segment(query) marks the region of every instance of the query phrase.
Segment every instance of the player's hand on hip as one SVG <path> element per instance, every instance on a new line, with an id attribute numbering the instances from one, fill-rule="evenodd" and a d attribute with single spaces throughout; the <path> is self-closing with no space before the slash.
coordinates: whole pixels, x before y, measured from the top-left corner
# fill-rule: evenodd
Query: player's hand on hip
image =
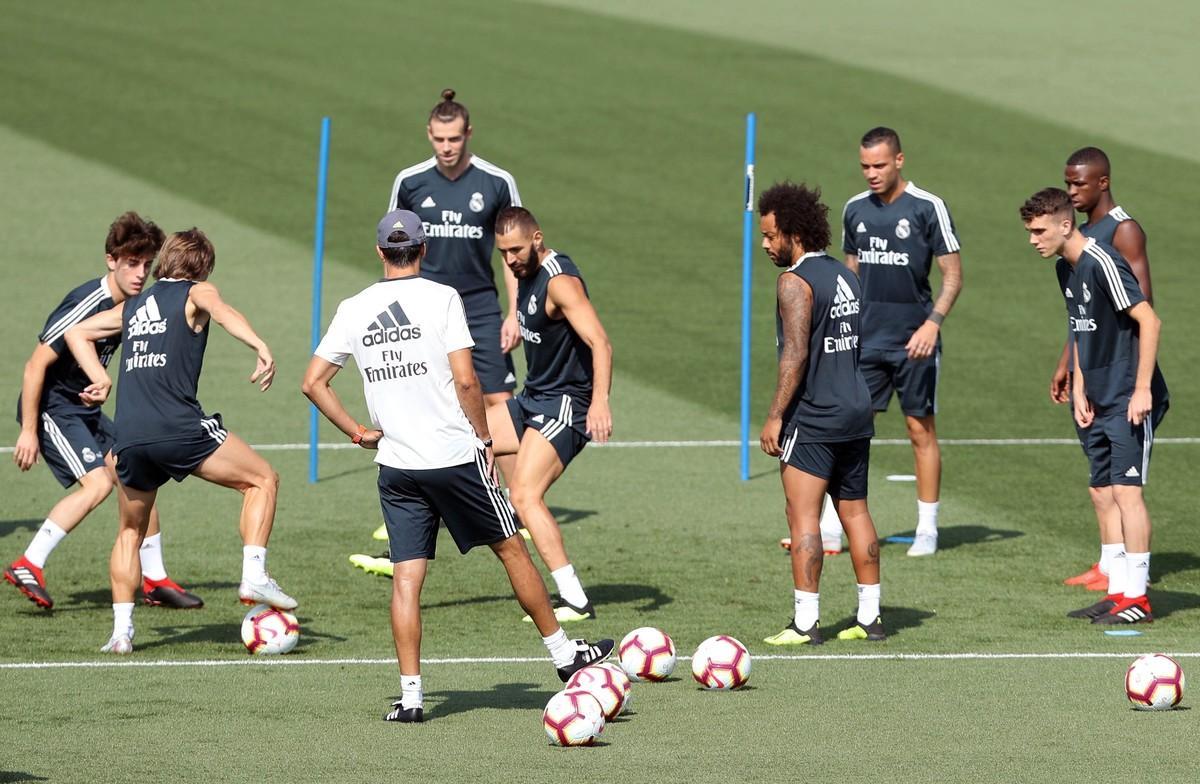
<path id="1" fill-rule="evenodd" d="M 39 447 L 39 441 L 37 432 L 27 432 L 23 430 L 19 436 L 14 449 L 14 461 L 21 471 L 27 471 L 37 462 Z"/>
<path id="2" fill-rule="evenodd" d="M 1074 402 L 1074 413 L 1076 423 L 1082 428 L 1086 428 L 1090 426 L 1094 420 L 1094 412 L 1090 400 L 1084 395 L 1076 395 Z"/>
<path id="3" fill-rule="evenodd" d="M 782 452 L 779 441 L 782 428 L 782 419 L 779 417 L 771 417 L 767 419 L 760 436 L 760 447 L 766 454 L 776 457 L 781 456 Z"/>
<path id="4" fill-rule="evenodd" d="M 255 370 L 250 378 L 250 382 L 259 384 L 261 391 L 265 392 L 272 385 L 276 370 L 275 362 L 269 350 L 265 346 L 258 351 Z"/>
<path id="5" fill-rule="evenodd" d="M 484 451 L 486 472 L 489 479 L 494 486 L 499 487 L 499 480 L 493 447 L 491 446 L 485 446 Z"/>
<path id="6" fill-rule="evenodd" d="M 382 431 L 378 429 L 373 429 L 364 431 L 358 443 L 364 449 L 374 450 L 378 448 L 378 444 L 383 435 Z"/>
<path id="7" fill-rule="evenodd" d="M 112 386 L 111 379 L 104 382 L 90 384 L 79 394 L 79 398 L 82 404 L 88 407 L 100 406 L 106 401 Z"/>
<path id="8" fill-rule="evenodd" d="M 592 402 L 589 408 L 586 420 L 587 430 L 592 439 L 599 443 L 604 443 L 608 441 L 612 432 L 612 421 L 611 412 L 607 401 L 597 401 Z"/>
<path id="9" fill-rule="evenodd" d="M 907 354 L 910 359 L 924 359 L 933 355 L 936 346 L 939 330 L 939 326 L 931 321 L 927 321 L 913 333 L 906 345 Z"/>
<path id="10" fill-rule="evenodd" d="M 500 335 L 500 346 L 503 353 L 509 353 L 519 345 L 522 339 L 517 317 L 514 313 L 506 317 L 502 323 Z"/>
<path id="11" fill-rule="evenodd" d="M 1070 388 L 1070 375 L 1065 366 L 1059 365 L 1055 370 L 1050 383 L 1050 397 L 1052 401 L 1057 404 L 1062 404 L 1068 402 L 1070 398 L 1069 392 Z"/>
<path id="12" fill-rule="evenodd" d="M 1127 414 L 1128 421 L 1135 425 L 1141 425 L 1144 420 L 1150 413 L 1152 409 L 1152 395 L 1150 390 L 1146 388 L 1135 388 L 1128 405 Z"/>

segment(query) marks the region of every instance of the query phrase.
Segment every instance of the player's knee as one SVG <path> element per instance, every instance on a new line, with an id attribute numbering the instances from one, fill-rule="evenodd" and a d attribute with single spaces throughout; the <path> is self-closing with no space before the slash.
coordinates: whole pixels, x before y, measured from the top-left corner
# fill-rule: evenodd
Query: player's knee
<path id="1" fill-rule="evenodd" d="M 1117 485 L 1112 487 L 1112 497 L 1116 504 L 1124 511 L 1139 509 L 1144 506 L 1144 498 L 1141 486 L 1137 486 Z"/>
<path id="2" fill-rule="evenodd" d="M 519 514 L 524 515 L 524 511 L 535 507 L 543 501 L 541 495 L 535 488 L 520 482 L 515 482 L 510 485 L 510 501 Z"/>
<path id="3" fill-rule="evenodd" d="M 280 477 L 278 473 L 269 467 L 257 473 L 250 478 L 251 486 L 256 489 L 277 495 L 280 482 Z"/>
<path id="4" fill-rule="evenodd" d="M 114 488 L 114 483 L 105 471 L 95 471 L 85 477 L 86 481 L 81 481 L 80 491 L 86 499 L 90 510 L 94 510 L 107 498 Z"/>
<path id="5" fill-rule="evenodd" d="M 925 448 L 936 445 L 936 431 L 932 417 L 911 417 L 906 417 L 906 425 L 910 439 L 915 446 Z"/>

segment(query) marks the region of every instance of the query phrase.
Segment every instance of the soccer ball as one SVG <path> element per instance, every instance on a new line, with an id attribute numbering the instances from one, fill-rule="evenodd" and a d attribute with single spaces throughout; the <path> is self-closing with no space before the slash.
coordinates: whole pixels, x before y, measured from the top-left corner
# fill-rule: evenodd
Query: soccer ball
<path id="1" fill-rule="evenodd" d="M 1139 657 L 1128 668 L 1125 678 L 1125 689 L 1129 700 L 1137 710 L 1169 710 L 1178 705 L 1182 699 L 1185 682 L 1185 676 L 1179 664 L 1172 658 L 1163 654 L 1152 654 Z"/>
<path id="2" fill-rule="evenodd" d="M 543 727 L 551 743 L 555 745 L 564 746 L 592 745 L 603 730 L 605 725 L 604 713 L 600 702 L 592 692 L 581 688 L 568 688 L 552 696 L 546 706 L 543 716 Z"/>
<path id="3" fill-rule="evenodd" d="M 655 627 L 641 627 L 630 632 L 621 641 L 619 648 L 619 658 L 621 667 L 632 681 L 663 681 L 672 674 L 676 661 L 676 651 L 674 643 L 668 635 Z"/>
<path id="4" fill-rule="evenodd" d="M 695 680 L 707 689 L 729 690 L 739 688 L 747 682 L 751 667 L 751 658 L 745 646 L 735 638 L 725 635 L 719 635 L 708 638 L 700 644 L 692 658 L 692 673 Z"/>
<path id="5" fill-rule="evenodd" d="M 606 661 L 594 666 L 601 667 L 612 671 L 617 682 L 621 685 L 624 696 L 621 713 L 627 713 L 631 712 L 633 702 L 632 699 L 632 681 L 619 663 Z"/>
<path id="6" fill-rule="evenodd" d="M 631 688 L 629 678 L 618 668 L 597 665 L 586 667 L 576 672 L 567 682 L 567 688 L 582 688 L 592 693 L 600 703 L 606 720 L 611 720 L 621 713 Z"/>
<path id="7" fill-rule="evenodd" d="M 241 625 L 241 638 L 249 653 L 257 655 L 275 655 L 287 653 L 294 649 L 298 641 L 300 631 L 297 619 L 292 613 L 274 608 L 264 604 L 260 604 L 253 607 L 245 616 Z"/>

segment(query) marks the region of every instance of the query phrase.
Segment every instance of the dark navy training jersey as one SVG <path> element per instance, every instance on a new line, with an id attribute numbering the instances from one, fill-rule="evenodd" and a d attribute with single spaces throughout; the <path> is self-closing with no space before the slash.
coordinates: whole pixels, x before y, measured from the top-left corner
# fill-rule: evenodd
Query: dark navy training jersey
<path id="1" fill-rule="evenodd" d="M 200 332 L 195 332 L 187 323 L 185 310 L 190 290 L 196 282 L 164 278 L 124 304 L 122 333 L 124 346 L 120 363 L 116 416 L 117 440 L 114 452 L 131 445 L 158 442 L 193 436 L 204 415 L 196 396 L 209 329 L 208 322 Z"/>
<path id="2" fill-rule="evenodd" d="M 1129 310 L 1145 300 L 1137 281 L 1125 259 L 1111 246 L 1089 240 L 1074 267 L 1061 258 L 1055 268 L 1068 312 L 1068 327 L 1078 348 L 1079 366 L 1083 372 L 1086 395 L 1100 413 L 1125 407 L 1134 389 L 1138 359 L 1137 323 L 1129 315 Z M 1167 401 L 1167 390 L 1164 380 L 1156 364 L 1151 385 L 1153 401 L 1156 407 Z"/>
<path id="3" fill-rule="evenodd" d="M 550 280 L 559 275 L 568 275 L 577 278 L 586 290 L 580 271 L 568 257 L 552 250 L 542 262 L 536 274 L 518 282 L 517 316 L 523 339 L 527 370 L 523 394 L 564 394 L 590 401 L 593 387 L 593 361 L 591 348 L 575 331 L 565 317 L 551 318 L 545 313 Z"/>
<path id="4" fill-rule="evenodd" d="M 870 191 L 858 194 L 846 203 L 843 214 L 843 253 L 857 255 L 863 296 L 862 321 L 862 339 L 865 346 L 884 349 L 903 349 L 911 336 L 926 320 L 933 306 L 929 277 L 932 259 L 957 252 L 960 247 L 949 211 L 942 199 L 909 183 L 896 200 L 888 205 Z"/>
<path id="5" fill-rule="evenodd" d="M 83 406 L 78 395 L 91 383 L 66 346 L 64 337 L 67 330 L 89 317 L 112 308 L 115 304 L 106 277 L 89 281 L 70 291 L 48 318 L 38 340 L 53 350 L 59 357 L 46 370 L 39 406 L 39 411 L 52 410 L 58 414 L 71 413 L 98 415 L 99 408 Z M 107 366 L 120 342 L 119 336 L 96 341 L 96 349 L 102 364 Z M 20 403 L 18 399 L 18 421 L 20 421 Z"/>
<path id="6" fill-rule="evenodd" d="M 402 171 L 397 175 L 392 190 L 389 211 L 400 208 L 414 212 L 422 219 L 428 240 L 428 251 L 421 263 L 421 276 L 455 288 L 464 299 L 469 319 L 476 313 L 499 312 L 492 266 L 495 221 L 500 209 L 521 204 L 514 178 L 506 171 L 477 156 L 472 156 L 471 164 L 461 176 L 454 180 L 447 179 L 437 167 L 435 157 Z M 471 295 L 490 294 L 490 299 Z"/>
<path id="7" fill-rule="evenodd" d="M 859 369 L 861 292 L 858 278 L 841 263 L 824 253 L 807 253 L 783 274 L 793 274 L 804 280 L 812 290 L 811 326 L 805 375 L 785 412 L 784 429 L 786 433 L 796 432 L 796 443 L 823 443 L 847 441 L 874 435 L 870 392 Z M 777 339 L 781 352 L 785 341 L 782 318 L 777 307 Z"/>
<path id="8" fill-rule="evenodd" d="M 1079 229 L 1082 234 L 1106 245 L 1112 246 L 1116 230 L 1120 223 L 1133 219 L 1119 206 L 1114 206 L 1110 211 L 1093 225 L 1087 223 L 1080 225 Z"/>

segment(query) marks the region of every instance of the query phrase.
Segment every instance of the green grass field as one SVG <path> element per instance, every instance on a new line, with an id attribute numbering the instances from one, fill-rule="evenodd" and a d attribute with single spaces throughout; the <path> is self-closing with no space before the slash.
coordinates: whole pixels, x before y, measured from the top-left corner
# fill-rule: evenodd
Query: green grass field
<path id="1" fill-rule="evenodd" d="M 253 444 L 304 442 L 308 409 L 296 386 L 308 356 L 315 141 L 321 115 L 333 116 L 325 313 L 376 276 L 371 234 L 397 170 L 429 155 L 422 124 L 441 87 L 453 86 L 473 113 L 476 152 L 510 169 L 553 244 L 579 261 L 615 346 L 614 437 L 622 442 L 736 439 L 742 121 L 747 110 L 760 113 L 759 183 L 787 177 L 821 184 L 833 212 L 862 187 L 854 152 L 863 129 L 885 122 L 903 133 L 910 177 L 948 200 L 962 239 L 966 289 L 946 326 L 939 423 L 945 464 L 941 551 L 931 559 L 905 559 L 902 544 L 882 548 L 886 644 L 836 643 L 784 655 L 760 642 L 791 614 L 788 562 L 774 543 L 785 527 L 774 461 L 756 454 L 749 483 L 738 482 L 734 446 L 588 448 L 549 497 L 600 619 L 568 630 L 618 637 L 641 624 L 668 630 L 685 656 L 711 633 L 736 635 L 756 657 L 749 689 L 721 695 L 695 689 L 683 660 L 670 683 L 635 685 L 635 714 L 610 725 L 599 748 L 563 751 L 545 745 L 539 712 L 558 684 L 490 554 L 460 557 L 446 538 L 425 592 L 426 725 L 402 728 L 379 721 L 398 688 L 386 611 L 390 583 L 349 568 L 347 554 L 371 551 L 379 514 L 371 460 L 359 451 L 323 451 L 320 483 L 308 486 L 304 451 L 265 451 L 284 479 L 270 569 L 301 602 L 302 644 L 272 667 L 246 656 L 239 641 L 237 495 L 191 480 L 161 492 L 167 568 L 208 600 L 198 613 L 138 609 L 136 654 L 116 664 L 98 655 L 111 624 L 106 570 L 116 511 L 111 499 L 55 552 L 46 571 L 57 608 L 46 614 L 0 584 L 0 781 L 358 781 L 390 776 L 433 781 L 708 781 L 867 777 L 904 781 L 1193 781 L 1196 713 L 1138 714 L 1123 699 L 1120 676 L 1136 652 L 1177 651 L 1190 672 L 1200 656 L 1200 558 L 1193 539 L 1190 470 L 1200 444 L 1168 441 L 1157 446 L 1148 498 L 1155 525 L 1152 600 L 1159 620 L 1138 637 L 1111 637 L 1062 615 L 1092 597 L 1058 582 L 1095 558 L 1084 458 L 1072 444 L 963 444 L 956 439 L 1070 439 L 1068 414 L 1047 402 L 1045 389 L 1062 337 L 1052 269 L 1028 248 L 1015 209 L 1031 191 L 1058 182 L 1067 153 L 1092 142 L 1110 152 L 1118 201 L 1146 227 L 1164 333 L 1160 360 L 1174 399 L 1161 439 L 1198 437 L 1195 266 L 1186 262 L 1200 235 L 1190 211 L 1197 161 L 1179 129 L 1194 110 L 1195 47 L 1164 51 L 1193 9 L 1182 1 L 1155 5 L 1145 26 L 1120 26 L 1128 50 L 1110 87 L 1138 111 L 1101 111 L 1018 89 L 1020 73 L 1051 72 L 1050 84 L 1106 67 L 1105 48 L 1061 47 L 1060 28 L 1110 42 L 1114 20 L 1063 5 L 1027 26 L 1025 4 L 943 19 L 932 1 L 912 4 L 901 22 L 854 26 L 860 3 L 790 14 L 776 2 L 731 24 L 729 7 L 615 4 L 597 16 L 570 5 L 458 0 L 433 6 L 209 3 L 185 7 L 116 3 L 8 4 L 0 38 L 0 228 L 6 237 L 0 372 L 11 401 L 43 318 L 65 290 L 101 270 L 103 234 L 114 215 L 133 207 L 170 229 L 200 225 L 219 251 L 214 281 L 270 342 L 280 364 L 279 386 L 262 396 L 247 382 L 252 355 L 222 334 L 211 339 L 200 399 Z M 62 490 L 42 466 L 24 476 L 1 454 L 0 561 L 16 558 Z M 873 448 L 871 504 L 881 535 L 912 533 L 914 487 L 885 477 L 912 472 L 909 447 L 885 439 Z M 774 270 L 757 256 L 754 366 L 755 432 L 772 388 Z M 845 555 L 826 562 L 822 607 L 825 628 L 836 628 L 854 613 L 853 578 Z M 901 64 L 852 57 L 856 45 L 882 46 L 888 28 L 922 46 Z M 344 374 L 337 391 L 362 411 L 356 374 Z M 903 435 L 895 412 L 878 419 L 881 439 Z M 0 422 L 0 445 L 15 442 L 16 424 Z M 1116 740 L 1138 753 L 1095 754 Z"/>

